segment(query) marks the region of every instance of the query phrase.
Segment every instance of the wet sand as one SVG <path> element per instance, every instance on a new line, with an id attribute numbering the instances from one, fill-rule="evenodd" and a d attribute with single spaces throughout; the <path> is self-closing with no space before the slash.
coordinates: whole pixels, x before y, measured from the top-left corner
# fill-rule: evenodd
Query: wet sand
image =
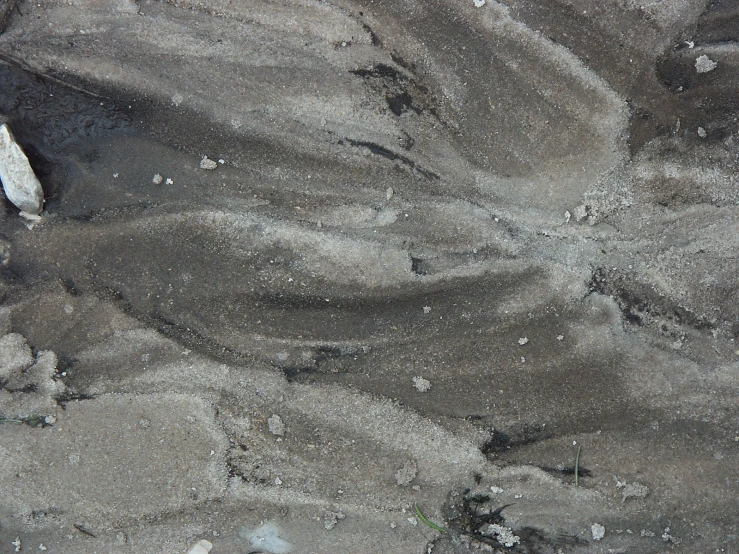
<path id="1" fill-rule="evenodd" d="M 622 1 L 450 1 L 114 1 L 19 3 L 0 36 L 0 109 L 43 184 L 46 200 L 41 222 L 27 222 L 7 200 L 0 223 L 0 549 L 60 553 L 186 553 L 202 538 L 212 542 L 212 553 L 735 552 L 739 534 L 737 371 L 739 367 L 737 110 L 738 14 L 730 2 L 635 3 Z"/>

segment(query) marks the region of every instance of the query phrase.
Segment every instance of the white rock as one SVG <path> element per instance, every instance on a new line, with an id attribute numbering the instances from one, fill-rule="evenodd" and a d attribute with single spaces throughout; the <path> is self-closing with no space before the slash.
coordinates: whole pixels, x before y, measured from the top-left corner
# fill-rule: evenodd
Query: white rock
<path id="1" fill-rule="evenodd" d="M 431 382 L 424 378 L 419 376 L 413 377 L 414 387 L 420 392 L 427 392 L 431 387 Z"/>
<path id="2" fill-rule="evenodd" d="M 518 344 L 520 345 L 524 345 L 528 343 L 529 341 L 530 340 L 526 337 L 522 337 L 518 339 Z"/>
<path id="3" fill-rule="evenodd" d="M 604 538 L 605 534 L 605 528 L 602 524 L 595 523 L 591 525 L 591 533 L 594 541 L 599 541 Z"/>
<path id="4" fill-rule="evenodd" d="M 486 0 L 473 0 L 474 4 L 475 7 L 478 8 L 482 7 L 486 4 Z"/>
<path id="5" fill-rule="evenodd" d="M 199 541 L 189 550 L 188 554 L 207 554 L 211 551 L 212 547 L 212 543 L 204 539 Z"/>
<path id="6" fill-rule="evenodd" d="M 695 67 L 698 74 L 705 73 L 709 72 L 713 70 L 717 67 L 718 63 L 712 60 L 706 55 L 700 55 L 695 61 Z"/>
<path id="7" fill-rule="evenodd" d="M 204 156 L 200 162 L 200 168 L 206 170 L 213 170 L 217 168 L 217 162 L 213 160 L 211 160 L 206 156 Z"/>
<path id="8" fill-rule="evenodd" d="M 161 184 L 163 181 L 163 177 L 161 176 L 163 175 L 156 173 L 152 179 L 152 183 L 157 184 Z"/>
<path id="9" fill-rule="evenodd" d="M 622 488 L 621 492 L 624 503 L 628 498 L 644 498 L 649 495 L 650 490 L 647 486 L 640 483 L 619 483 L 623 486 L 617 488 Z"/>
<path id="10" fill-rule="evenodd" d="M 284 436 L 286 428 L 280 416 L 275 414 L 268 418 L 268 425 L 269 431 L 273 434 L 277 436 Z"/>
<path id="11" fill-rule="evenodd" d="M 392 198 L 394 193 L 394 189 L 392 187 L 388 187 L 386 190 L 386 198 L 388 201 Z"/>
<path id="12" fill-rule="evenodd" d="M 513 533 L 511 529 L 497 524 L 491 524 L 482 532 L 488 536 L 493 537 L 505 546 L 509 548 L 513 547 L 515 544 L 520 543 L 520 538 Z"/>
<path id="13" fill-rule="evenodd" d="M 702 127 L 698 127 L 697 132 L 697 133 L 700 138 L 704 138 L 708 135 L 707 134 L 706 130 Z"/>
<path id="14" fill-rule="evenodd" d="M 1 124 L 0 129 L 0 176 L 5 194 L 9 201 L 22 211 L 31 214 L 39 214 L 43 209 L 44 199 L 42 187 L 32 168 L 25 154 L 15 140 L 7 124 Z"/>

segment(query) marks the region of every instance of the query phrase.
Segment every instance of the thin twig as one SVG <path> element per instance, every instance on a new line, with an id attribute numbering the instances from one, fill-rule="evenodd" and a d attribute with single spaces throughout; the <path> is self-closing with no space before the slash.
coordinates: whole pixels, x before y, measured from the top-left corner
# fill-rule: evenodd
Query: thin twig
<path id="1" fill-rule="evenodd" d="M 581 449 L 581 445 L 578 445 L 576 456 L 574 469 L 575 477 L 575 487 L 579 487 L 579 462 Z"/>

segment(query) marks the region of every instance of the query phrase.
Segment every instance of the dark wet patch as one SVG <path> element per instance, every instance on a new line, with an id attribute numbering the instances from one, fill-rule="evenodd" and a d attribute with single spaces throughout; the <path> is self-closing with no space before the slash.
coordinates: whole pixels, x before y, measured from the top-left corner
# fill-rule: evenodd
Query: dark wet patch
<path id="1" fill-rule="evenodd" d="M 381 63 L 369 68 L 362 68 L 354 70 L 350 70 L 350 73 L 363 78 L 369 77 L 393 81 L 393 82 L 398 83 L 406 81 L 406 77 L 396 69 L 389 65 Z"/>
<path id="2" fill-rule="evenodd" d="M 394 161 L 399 161 L 404 165 L 417 172 L 427 179 L 432 179 L 437 180 L 441 178 L 437 173 L 421 168 L 412 160 L 406 156 L 397 153 L 385 147 L 372 142 L 357 140 L 347 138 L 345 139 L 351 146 L 360 147 L 364 147 L 370 150 L 372 153 Z"/>
<path id="3" fill-rule="evenodd" d="M 711 0 L 698 20 L 696 31 L 689 37 L 697 48 L 690 48 L 686 43 L 686 37 L 680 37 L 657 59 L 656 74 L 665 87 L 673 94 L 685 102 L 691 109 L 684 117 L 684 132 L 694 137 L 697 125 L 703 127 L 706 132 L 705 140 L 723 140 L 734 133 L 736 124 L 735 118 L 739 105 L 739 76 L 735 70 L 739 59 L 739 12 L 733 0 Z M 695 65 L 696 59 L 705 53 L 700 47 L 719 46 L 724 53 L 715 70 L 704 73 L 697 73 Z M 709 58 L 714 55 L 708 51 Z"/>
<path id="4" fill-rule="evenodd" d="M 19 388 L 6 388 L 5 390 L 10 393 L 33 393 L 38 391 L 38 385 L 34 383 L 31 383 Z"/>
<path id="5" fill-rule="evenodd" d="M 420 114 L 422 110 L 413 104 L 413 98 L 406 91 L 398 94 L 387 94 L 386 99 L 389 108 L 394 115 L 399 116 L 408 111 L 413 111 L 418 114 Z"/>
<path id="6" fill-rule="evenodd" d="M 589 285 L 590 291 L 614 298 L 627 323 L 638 326 L 649 325 L 673 338 L 679 338 L 680 332 L 676 327 L 685 326 L 701 331 L 714 329 L 713 325 L 705 319 L 672 302 L 668 298 L 660 296 L 653 291 L 650 286 L 642 284 L 630 277 L 604 268 L 596 268 L 593 272 Z"/>
<path id="7" fill-rule="evenodd" d="M 95 398 L 95 396 L 90 394 L 77 391 L 70 388 L 67 388 L 64 392 L 57 396 L 56 401 L 59 406 L 65 410 L 68 403 L 81 401 L 86 400 L 91 400 Z"/>
<path id="8" fill-rule="evenodd" d="M 490 432 L 490 437 L 480 448 L 482 453 L 489 457 L 515 448 L 551 438 L 554 436 L 551 432 L 545 431 L 543 426 L 531 425 L 525 425 L 520 429 L 507 433 L 494 428 Z"/>
<path id="9" fill-rule="evenodd" d="M 112 131 L 124 128 L 128 125 L 127 119 L 110 98 L 102 98 L 86 94 L 62 84 L 63 80 L 55 77 L 44 78 L 0 61 L 0 114 L 5 115 L 18 140 L 31 157 L 40 155 L 40 150 L 45 147 L 61 148 L 81 139 L 98 139 Z M 43 139 L 41 144 L 32 142 L 31 137 Z M 49 171 L 42 164 L 38 168 L 43 173 Z"/>

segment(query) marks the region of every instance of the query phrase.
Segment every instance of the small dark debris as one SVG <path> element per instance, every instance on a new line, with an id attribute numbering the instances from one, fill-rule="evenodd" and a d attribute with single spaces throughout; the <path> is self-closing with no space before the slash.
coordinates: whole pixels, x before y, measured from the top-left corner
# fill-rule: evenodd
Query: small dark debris
<path id="1" fill-rule="evenodd" d="M 96 538 L 97 538 L 97 535 L 87 527 L 85 525 L 77 523 L 73 523 L 73 527 L 82 533 L 91 537 Z"/>

